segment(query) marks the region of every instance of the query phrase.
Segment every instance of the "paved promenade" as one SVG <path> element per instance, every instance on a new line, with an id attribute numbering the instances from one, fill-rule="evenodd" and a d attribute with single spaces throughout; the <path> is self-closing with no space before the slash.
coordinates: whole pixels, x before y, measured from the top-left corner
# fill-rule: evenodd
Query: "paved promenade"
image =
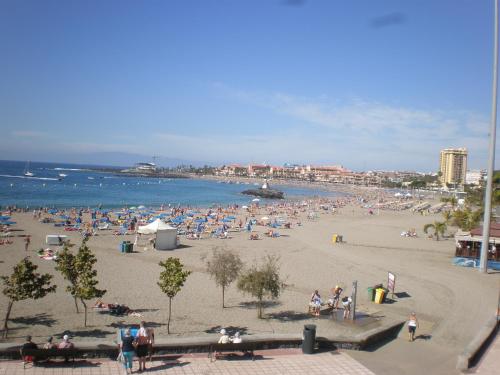
<path id="1" fill-rule="evenodd" d="M 228 375 L 261 374 L 270 375 L 274 374 L 285 375 L 320 375 L 324 374 L 333 375 L 339 374 L 374 375 L 372 372 L 343 352 L 329 352 L 311 355 L 303 355 L 298 349 L 289 349 L 285 350 L 277 350 L 257 351 L 255 361 L 246 358 L 236 357 L 221 359 L 211 363 L 206 354 L 170 356 L 147 363 L 148 369 L 145 374 L 192 375 Z M 123 368 L 115 361 L 99 359 L 85 361 L 77 361 L 74 368 L 61 362 L 24 369 L 21 361 L 0 361 L 0 375 L 105 375 L 124 374 Z M 134 362 L 134 374 L 137 374 L 138 364 Z"/>
<path id="2" fill-rule="evenodd" d="M 483 357 L 480 361 L 476 369 L 475 373 L 483 375 L 496 375 L 500 373 L 500 342 L 498 334 L 494 340 L 489 347 Z"/>

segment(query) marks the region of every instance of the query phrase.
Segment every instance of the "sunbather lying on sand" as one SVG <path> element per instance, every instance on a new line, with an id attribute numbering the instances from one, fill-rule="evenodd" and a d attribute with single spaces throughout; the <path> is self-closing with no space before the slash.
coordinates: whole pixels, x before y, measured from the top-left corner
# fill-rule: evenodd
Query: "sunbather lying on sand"
<path id="1" fill-rule="evenodd" d="M 142 317 L 142 314 L 135 312 L 125 305 L 106 303 L 102 302 L 101 298 L 100 300 L 97 300 L 93 307 L 94 309 L 98 309 L 101 311 L 105 311 L 110 313 L 110 314 L 119 316 L 126 315 L 134 316 L 138 317 Z"/>

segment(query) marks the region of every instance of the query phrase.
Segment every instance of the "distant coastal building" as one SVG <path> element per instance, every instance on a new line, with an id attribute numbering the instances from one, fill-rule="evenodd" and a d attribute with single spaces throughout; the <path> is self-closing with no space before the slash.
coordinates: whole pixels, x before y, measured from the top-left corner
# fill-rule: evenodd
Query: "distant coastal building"
<path id="1" fill-rule="evenodd" d="M 132 168 L 126 169 L 121 171 L 121 172 L 126 173 L 134 173 L 151 174 L 157 172 L 157 168 L 155 164 L 153 163 L 139 162 L 141 163 L 134 164 L 136 165 Z"/>
<path id="2" fill-rule="evenodd" d="M 381 186 L 382 183 L 387 181 L 400 183 L 406 180 L 425 178 L 426 174 L 422 173 L 409 171 L 380 171 L 354 172 L 340 165 L 300 165 L 287 163 L 282 166 L 275 166 L 264 164 L 252 164 L 248 165 L 230 164 L 215 168 L 213 172 L 217 176 L 232 178 L 245 177 L 263 179 L 282 179 L 304 181 L 312 181 L 325 183 L 355 185 L 366 186 Z"/>
<path id="3" fill-rule="evenodd" d="M 446 149 L 440 151 L 440 181 L 443 186 L 451 185 L 458 186 L 462 186 L 465 184 L 465 180 L 467 167 L 467 159 L 468 153 L 466 148 L 461 148 L 453 149 Z"/>
<path id="4" fill-rule="evenodd" d="M 137 163 L 135 166 L 135 169 L 139 171 L 151 172 L 155 172 L 156 170 L 156 166 L 154 163 L 150 163 L 142 162 L 141 163 Z"/>
<path id="5" fill-rule="evenodd" d="M 466 174 L 465 183 L 469 185 L 480 185 L 484 180 L 486 175 L 486 171 L 482 170 L 470 170 L 466 172 Z"/>

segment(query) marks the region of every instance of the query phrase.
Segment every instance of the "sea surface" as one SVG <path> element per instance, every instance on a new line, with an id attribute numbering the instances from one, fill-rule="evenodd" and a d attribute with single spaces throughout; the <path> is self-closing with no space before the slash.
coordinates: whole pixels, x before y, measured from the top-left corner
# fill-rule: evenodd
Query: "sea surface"
<path id="1" fill-rule="evenodd" d="M 206 207 L 217 205 L 238 204 L 242 205 L 249 204 L 254 197 L 244 195 L 240 192 L 255 186 L 246 184 L 243 178 L 239 184 L 220 183 L 216 181 L 197 179 L 177 179 L 116 176 L 112 173 L 91 171 L 95 166 L 55 163 L 29 162 L 29 169 L 35 176 L 30 178 L 23 176 L 28 163 L 23 161 L 0 161 L 0 206 L 14 205 L 31 208 L 42 206 L 47 207 L 99 207 L 109 208 L 138 206 L 157 207 L 163 205 Z M 345 194 L 316 189 L 302 188 L 294 186 L 281 186 L 278 188 L 284 192 L 287 199 L 297 199 L 314 196 L 337 197 Z M 68 175 L 59 181 L 60 173 Z M 262 199 L 262 203 L 269 201 Z"/>

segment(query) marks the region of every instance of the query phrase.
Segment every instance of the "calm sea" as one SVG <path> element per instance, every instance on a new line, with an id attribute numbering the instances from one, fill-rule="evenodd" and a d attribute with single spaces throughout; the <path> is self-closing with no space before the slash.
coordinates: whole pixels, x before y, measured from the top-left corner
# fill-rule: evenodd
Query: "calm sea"
<path id="1" fill-rule="evenodd" d="M 250 203 L 252 197 L 242 195 L 241 191 L 254 186 L 243 184 L 229 184 L 197 179 L 160 179 L 116 176 L 111 173 L 94 172 L 87 169 L 95 166 L 91 166 L 57 163 L 45 163 L 33 162 L 29 163 L 29 170 L 36 175 L 32 178 L 23 177 L 27 162 L 11 161 L 0 161 L 0 206 L 15 205 L 22 207 L 35 207 L 39 206 L 60 207 L 96 207 L 100 205 L 107 208 L 142 205 L 147 206 L 158 207 L 163 204 L 205 207 L 213 205 L 225 205 L 234 203 L 242 205 Z M 284 191 L 287 198 L 291 199 L 314 196 L 326 196 L 331 197 L 342 196 L 342 193 L 334 193 L 315 189 L 301 188 L 290 186 L 281 186 L 280 190 Z M 61 181 L 57 181 L 60 173 L 68 175 Z"/>

